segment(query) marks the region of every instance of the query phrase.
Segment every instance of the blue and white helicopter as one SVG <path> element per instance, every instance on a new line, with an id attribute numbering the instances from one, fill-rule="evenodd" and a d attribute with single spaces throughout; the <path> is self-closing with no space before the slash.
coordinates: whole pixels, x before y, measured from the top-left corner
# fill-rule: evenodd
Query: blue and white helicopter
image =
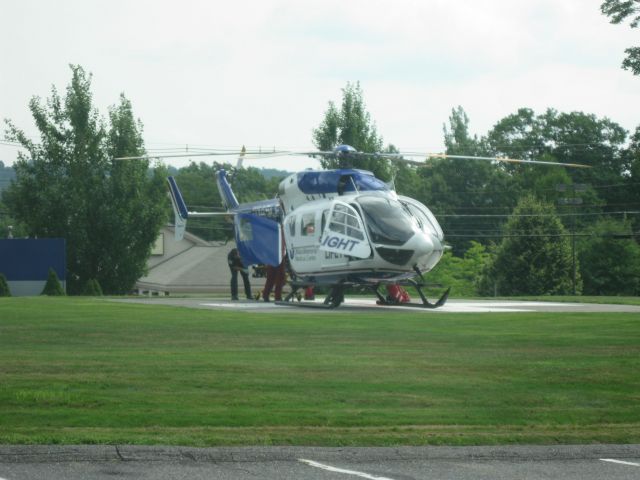
<path id="1" fill-rule="evenodd" d="M 434 304 L 429 301 L 423 291 L 425 286 L 423 274 L 432 270 L 442 257 L 446 248 L 443 230 L 429 208 L 417 200 L 397 194 L 393 188 L 367 171 L 347 168 L 334 170 L 307 170 L 291 174 L 280 182 L 277 196 L 270 200 L 240 204 L 233 192 L 225 169 L 216 172 L 217 186 L 227 215 L 233 215 L 236 244 L 244 265 L 262 264 L 278 266 L 288 257 L 292 291 L 281 304 L 291 306 L 298 290 L 307 286 L 323 286 L 330 291 L 322 303 L 303 303 L 299 305 L 335 308 L 343 302 L 345 290 L 352 287 L 364 287 L 377 296 L 379 305 L 391 302 L 380 290 L 383 286 L 393 284 L 414 286 L 422 302 L 402 305 L 429 308 L 441 307 L 446 302 L 450 289 L 446 290 Z M 213 216 L 221 213 L 189 212 L 173 176 L 168 181 L 175 216 L 176 238 L 182 238 L 188 218 Z M 578 167 L 584 165 L 488 157 L 473 157 L 437 154 L 428 156 Z M 301 152 L 310 155 L 332 155 L 342 160 L 364 155 L 348 145 L 340 145 L 330 152 Z M 423 166 L 424 161 L 407 160 L 406 154 L 375 154 L 376 156 Z M 241 166 L 246 152 L 244 146 L 237 163 Z"/>

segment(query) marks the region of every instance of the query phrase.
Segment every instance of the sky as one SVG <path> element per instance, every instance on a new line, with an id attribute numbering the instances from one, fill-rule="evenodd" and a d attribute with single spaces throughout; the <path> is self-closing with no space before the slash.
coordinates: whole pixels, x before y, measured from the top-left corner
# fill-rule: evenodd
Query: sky
<path id="1" fill-rule="evenodd" d="M 625 48 L 638 45 L 640 30 L 624 25 L 611 25 L 599 9 L 602 0 L 239 0 L 235 1 L 97 0 L 0 0 L 0 119 L 7 118 L 36 140 L 38 134 L 27 106 L 32 97 L 49 98 L 53 86 L 62 94 L 72 78 L 69 64 L 78 64 L 92 74 L 93 103 L 104 117 L 122 92 L 132 103 L 135 115 L 143 122 L 145 145 L 152 152 L 177 148 L 251 148 L 301 150 L 313 149 L 312 132 L 321 122 L 330 100 L 339 103 L 346 82 L 360 82 L 367 108 L 383 140 L 407 151 L 443 152 L 443 127 L 455 107 L 462 106 L 469 116 L 471 133 L 482 135 L 504 117 L 526 106 L 541 114 L 548 108 L 590 113 L 613 120 L 631 131 L 639 125 L 640 78 L 620 68 Z M 303 156 L 250 161 L 251 165 L 293 170 L 318 166 L 317 161 Z M 0 143 L 0 160 L 9 165 L 15 160 L 18 148 Z M 181 167 L 190 159 L 173 159 L 166 162 Z"/>

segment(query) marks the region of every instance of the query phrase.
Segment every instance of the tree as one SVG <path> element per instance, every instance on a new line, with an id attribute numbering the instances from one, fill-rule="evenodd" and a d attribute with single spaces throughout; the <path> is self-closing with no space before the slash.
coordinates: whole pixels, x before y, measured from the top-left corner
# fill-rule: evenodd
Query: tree
<path id="1" fill-rule="evenodd" d="M 640 126 L 638 126 L 631 137 L 631 143 L 626 153 L 630 159 L 630 164 L 629 175 L 625 178 L 627 185 L 626 189 L 629 194 L 628 201 L 634 205 L 640 205 L 640 176 Z M 640 231 L 640 216 L 635 216 L 632 222 L 634 231 Z"/>
<path id="2" fill-rule="evenodd" d="M 583 293 L 591 295 L 640 295 L 640 245 L 633 239 L 631 227 L 628 223 L 607 219 L 598 222 L 593 229 L 593 235 L 580 242 L 579 249 L 579 256 L 582 276 L 584 284 Z"/>
<path id="3" fill-rule="evenodd" d="M 10 297 L 11 295 L 10 289 L 7 280 L 5 276 L 1 271 L 0 273 L 0 297 Z"/>
<path id="4" fill-rule="evenodd" d="M 417 174 L 421 180 L 417 198 L 435 211 L 456 256 L 462 256 L 471 245 L 471 240 L 475 238 L 483 242 L 487 241 L 486 232 L 496 231 L 504 220 L 498 217 L 485 217 L 481 223 L 465 215 L 490 215 L 507 211 L 515 206 L 517 197 L 512 191 L 517 186 L 503 169 L 486 161 L 467 159 L 446 159 L 434 160 L 426 166 L 418 169 Z M 458 155 L 490 155 L 485 140 L 469 133 L 469 119 L 462 107 L 453 108 L 449 120 L 449 127 L 444 126 L 444 138 L 447 154 Z M 496 207 L 502 207 L 506 210 L 496 212 Z"/>
<path id="5" fill-rule="evenodd" d="M 106 293 L 124 293 L 130 290 L 137 279 L 144 273 L 146 262 L 161 225 L 166 221 L 165 170 L 157 166 L 150 171 L 148 161 L 118 161 L 113 158 L 120 156 L 136 156 L 144 153 L 140 122 L 134 119 L 130 102 L 122 95 L 109 112 L 108 125 L 92 105 L 91 78 L 80 66 L 71 65 L 72 79 L 63 99 L 53 87 L 51 96 L 44 105 L 37 96 L 28 104 L 40 134 L 40 144 L 30 140 L 23 131 L 7 120 L 9 138 L 22 144 L 29 154 L 20 154 L 15 166 L 17 178 L 3 197 L 12 214 L 22 223 L 30 236 L 66 238 L 68 291 L 79 294 L 88 280 L 97 279 Z"/>
<path id="6" fill-rule="evenodd" d="M 64 290 L 54 269 L 49 268 L 48 277 L 42 292 L 41 295 L 54 296 L 65 296 L 66 294 Z"/>
<path id="7" fill-rule="evenodd" d="M 319 127 L 313 130 L 313 142 L 320 151 L 329 151 L 338 145 L 344 144 L 349 145 L 361 152 L 374 153 L 383 151 L 383 138 L 378 136 L 375 125 L 372 121 L 369 113 L 366 109 L 360 85 L 358 81 L 356 84 L 347 83 L 346 87 L 342 89 L 342 103 L 339 111 L 334 102 L 330 101 L 328 108 Z M 349 158 L 329 157 L 321 158 L 321 164 L 323 168 L 359 168 L 372 171 L 377 177 L 387 181 L 391 179 L 391 171 L 387 161 L 381 158 L 371 157 Z"/>
<path id="8" fill-rule="evenodd" d="M 563 225 L 554 213 L 553 205 L 540 202 L 531 195 L 527 195 L 520 200 L 506 226 L 504 238 L 497 249 L 495 259 L 488 268 L 487 276 L 490 280 L 484 284 L 486 288 L 493 284 L 500 295 L 526 295 L 568 294 L 572 292 L 572 262 L 571 247 Z M 580 278 L 577 274 L 577 291 L 580 291 Z M 490 290 L 484 294 L 493 294 Z"/>
<path id="9" fill-rule="evenodd" d="M 603 14 L 607 16 L 612 24 L 619 24 L 631 17 L 630 24 L 630 28 L 637 28 L 640 23 L 640 0 L 605 0 L 601 5 L 601 10 Z M 622 64 L 622 69 L 631 70 L 634 75 L 640 75 L 640 47 L 630 47 L 624 51 L 627 55 Z"/>
<path id="10" fill-rule="evenodd" d="M 2 201 L 0 201 L 0 238 L 7 238 L 11 237 L 16 238 L 22 237 L 26 235 L 26 233 L 23 226 L 18 223 L 14 217 L 10 215 L 10 213 L 8 209 Z"/>
<path id="11" fill-rule="evenodd" d="M 562 113 L 551 109 L 537 116 L 531 109 L 523 108 L 499 121 L 487 135 L 487 141 L 494 154 L 519 158 L 582 164 L 593 167 L 589 169 L 514 165 L 505 167 L 520 191 L 535 191 L 538 197 L 547 201 L 554 201 L 560 196 L 554 185 L 577 183 L 593 186 L 581 195 L 584 206 L 580 209 L 584 213 L 599 213 L 603 204 L 625 204 L 633 194 L 633 185 L 621 185 L 629 172 L 631 157 L 625 147 L 627 133 L 621 126 L 607 118 L 598 118 L 594 115 L 581 112 Z M 605 185 L 616 185 L 618 188 L 598 188 Z"/>
<path id="12" fill-rule="evenodd" d="M 84 289 L 82 294 L 86 296 L 102 296 L 103 294 L 101 287 L 99 283 L 96 279 L 90 279 L 85 285 Z"/>
<path id="13" fill-rule="evenodd" d="M 627 131 L 616 123 L 607 118 L 598 118 L 594 115 L 581 112 L 562 113 L 550 108 L 540 115 L 536 115 L 531 109 L 521 108 L 515 113 L 500 120 L 487 135 L 487 141 L 493 153 L 503 156 L 533 160 L 539 160 L 544 155 L 548 155 L 545 160 L 588 165 L 593 169 L 573 169 L 567 170 L 574 181 L 582 183 L 593 183 L 598 180 L 618 179 L 629 167 L 621 153 L 627 137 Z M 525 186 L 529 186 L 540 171 L 538 167 L 526 166 Z M 524 166 L 515 165 L 507 167 L 509 171 L 522 174 Z"/>

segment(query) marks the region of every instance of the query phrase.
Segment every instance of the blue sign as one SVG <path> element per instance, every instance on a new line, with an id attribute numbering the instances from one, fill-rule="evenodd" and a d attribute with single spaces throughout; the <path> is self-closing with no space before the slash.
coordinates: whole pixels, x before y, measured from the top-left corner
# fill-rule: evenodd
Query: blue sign
<path id="1" fill-rule="evenodd" d="M 0 273 L 4 274 L 8 281 L 46 281 L 50 267 L 54 270 L 61 281 L 66 281 L 66 266 L 65 239 L 59 238 L 51 239 L 0 239 Z"/>

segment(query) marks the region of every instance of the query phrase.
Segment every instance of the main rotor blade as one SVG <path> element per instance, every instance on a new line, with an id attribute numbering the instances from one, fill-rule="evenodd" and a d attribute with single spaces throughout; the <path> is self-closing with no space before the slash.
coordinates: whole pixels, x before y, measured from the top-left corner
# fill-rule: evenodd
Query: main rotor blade
<path id="1" fill-rule="evenodd" d="M 440 158 L 463 159 L 525 164 L 531 164 L 553 166 L 561 166 L 575 168 L 592 168 L 591 166 L 582 164 L 557 162 L 548 161 L 515 159 L 506 157 L 498 157 L 458 155 L 439 153 L 419 153 L 415 152 L 395 153 L 374 152 L 376 153 L 356 152 L 341 153 L 334 151 L 301 151 L 276 150 L 268 152 L 260 151 L 248 151 L 243 155 L 243 159 L 251 159 L 298 155 L 313 156 L 328 156 L 332 157 L 355 158 L 360 157 L 383 158 L 412 165 L 423 166 L 430 158 Z M 238 155 L 237 151 L 212 152 L 176 154 L 132 156 L 114 158 L 114 160 L 142 160 L 215 156 L 233 156 Z M 425 160 L 411 160 L 412 157 L 419 157 Z"/>
<path id="2" fill-rule="evenodd" d="M 199 157 L 214 156 L 235 156 L 239 155 L 239 151 L 230 151 L 228 152 L 209 152 L 185 154 L 170 154 L 152 155 L 154 154 L 138 156 L 116 157 L 113 160 L 150 160 L 154 159 L 177 158 Z M 272 151 L 268 152 L 252 151 L 247 151 L 244 155 L 245 158 L 266 158 L 276 156 L 287 155 L 291 153 L 284 151 Z"/>
<path id="3" fill-rule="evenodd" d="M 447 158 L 456 159 L 465 159 L 474 160 L 493 161 L 524 164 L 532 164 L 552 166 L 563 166 L 575 168 L 592 168 L 591 166 L 582 164 L 568 163 L 547 161 L 533 160 L 514 159 L 506 157 L 466 156 L 468 155 L 455 155 L 439 153 L 427 153 L 420 156 L 426 157 L 424 161 L 408 160 L 403 158 L 399 158 L 398 161 L 414 165 L 423 165 L 431 158 L 438 158 L 443 159 Z M 416 154 L 404 154 L 407 156 L 419 156 Z"/>
<path id="4" fill-rule="evenodd" d="M 576 168 L 592 168 L 591 166 L 580 164 L 533 160 L 514 159 L 506 157 L 495 157 L 445 154 L 441 153 L 418 153 L 414 152 L 406 153 L 391 153 L 377 152 L 373 153 L 361 152 L 348 152 L 343 154 L 335 151 L 308 151 L 306 152 L 281 152 L 286 155 L 293 155 L 326 156 L 349 158 L 360 158 L 364 157 L 388 159 L 392 161 L 397 161 L 413 165 L 423 165 L 431 158 L 440 158 L 463 159 L 490 161 L 525 164 L 534 164 L 552 166 L 562 166 Z M 411 160 L 406 157 L 420 157 L 426 159 L 421 161 L 415 160 Z"/>

